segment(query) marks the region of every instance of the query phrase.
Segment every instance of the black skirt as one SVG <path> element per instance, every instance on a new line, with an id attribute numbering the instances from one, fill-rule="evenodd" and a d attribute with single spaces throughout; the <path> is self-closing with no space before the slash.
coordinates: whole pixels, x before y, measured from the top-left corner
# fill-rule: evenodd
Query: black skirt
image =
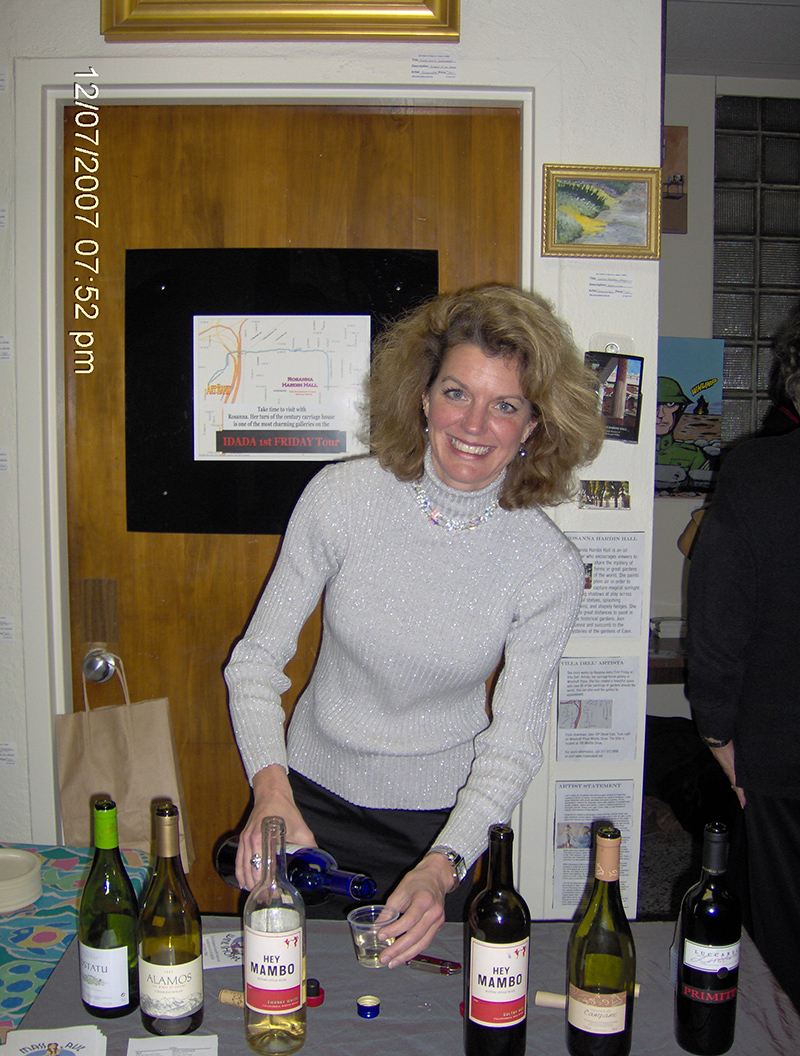
<path id="1" fill-rule="evenodd" d="M 402 878 L 428 851 L 448 819 L 452 808 L 436 810 L 413 810 L 379 809 L 354 805 L 298 773 L 290 770 L 289 778 L 296 805 L 314 835 L 318 845 L 332 855 L 341 869 L 369 874 L 379 887 L 375 902 L 383 902 Z M 463 920 L 473 893 L 474 865 L 462 884 L 445 898 L 446 920 L 456 923 Z M 315 919 L 341 919 L 354 904 L 334 896 L 319 906 L 307 906 L 307 917 Z"/>

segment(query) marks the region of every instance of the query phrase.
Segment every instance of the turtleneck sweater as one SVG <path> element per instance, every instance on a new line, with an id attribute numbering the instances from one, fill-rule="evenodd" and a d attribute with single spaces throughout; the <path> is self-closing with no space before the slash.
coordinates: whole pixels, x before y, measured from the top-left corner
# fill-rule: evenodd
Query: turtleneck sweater
<path id="1" fill-rule="evenodd" d="M 352 803 L 365 807 L 419 810 L 454 808 L 436 842 L 456 849 L 469 865 L 485 850 L 489 825 L 507 821 L 542 762 L 542 744 L 560 658 L 579 610 L 584 572 L 580 554 L 539 507 L 510 511 L 496 508 L 473 529 L 451 531 L 424 514 L 413 484 L 401 482 L 371 457 L 327 465 L 308 485 L 293 511 L 278 559 L 246 633 L 235 648 L 225 673 L 235 734 L 248 777 L 274 762 L 296 771 Z M 295 652 L 298 633 L 324 591 L 323 632 L 318 659 L 309 684 L 297 702 L 285 739 L 281 694 L 291 685 L 283 670 Z M 466 523 L 484 513 L 498 496 L 503 477 L 477 492 L 455 490 L 438 479 L 428 449 L 421 488 L 433 508 L 450 521 Z M 487 714 L 485 683 L 502 660 L 503 667 Z"/>

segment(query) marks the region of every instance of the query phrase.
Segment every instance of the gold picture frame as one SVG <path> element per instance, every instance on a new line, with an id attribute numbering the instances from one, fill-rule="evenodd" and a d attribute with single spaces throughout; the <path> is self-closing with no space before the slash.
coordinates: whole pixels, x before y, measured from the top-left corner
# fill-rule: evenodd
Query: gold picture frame
<path id="1" fill-rule="evenodd" d="M 107 42 L 180 41 L 214 41 L 367 39 L 445 41 L 457 42 L 459 38 L 460 0 L 304 0 L 171 0 L 101 0 L 101 31 Z"/>
<path id="2" fill-rule="evenodd" d="M 660 255 L 661 168 L 544 164 L 542 256 L 552 256 L 658 259 Z"/>

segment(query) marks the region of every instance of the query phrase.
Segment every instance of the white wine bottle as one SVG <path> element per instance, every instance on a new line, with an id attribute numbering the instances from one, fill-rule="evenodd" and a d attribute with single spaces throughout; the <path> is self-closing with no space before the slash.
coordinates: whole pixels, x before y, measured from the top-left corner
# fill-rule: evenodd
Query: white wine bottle
<path id="1" fill-rule="evenodd" d="M 470 904 L 466 927 L 466 949 L 464 1043 L 466 1056 L 524 1056 L 526 1044 L 527 1000 L 529 966 L 530 914 L 525 901 L 514 888 L 512 855 L 513 831 L 509 826 L 497 824 L 489 828 L 489 864 L 486 888 Z"/>
<path id="2" fill-rule="evenodd" d="M 81 897 L 78 927 L 81 998 L 88 1013 L 101 1018 L 123 1016 L 135 1010 L 138 1004 L 137 942 L 138 910 L 136 895 L 123 863 L 118 846 L 116 804 L 106 797 L 95 802 L 93 811 L 95 852 L 90 872 Z"/>
<path id="3" fill-rule="evenodd" d="M 245 1006 L 245 1033 L 247 1042 L 254 1051 L 261 1054 L 287 1054 L 297 1052 L 304 1045 L 306 1028 L 305 941 L 305 911 L 302 897 L 286 878 L 285 823 L 281 817 L 266 817 L 262 827 L 263 845 L 262 880 L 251 892 L 245 904 L 243 915 Z"/>
<path id="4" fill-rule="evenodd" d="M 142 903 L 139 925 L 139 980 L 141 1016 L 144 1027 L 153 1034 L 164 1036 L 190 1033 L 201 1025 L 203 1017 L 203 982 L 201 925 L 199 910 L 185 877 L 180 857 L 178 810 L 171 802 L 155 807 L 156 851 L 157 858 L 155 870 Z"/>
<path id="5" fill-rule="evenodd" d="M 636 960 L 634 943 L 619 892 L 620 831 L 610 825 L 597 830 L 594 887 L 585 913 L 573 932 L 568 949 L 568 978 L 566 1031 L 568 1052 L 573 1056 L 628 1056 L 631 1046 Z"/>
<path id="6" fill-rule="evenodd" d="M 685 1051 L 702 1056 L 719 1056 L 730 1049 L 734 1041 L 735 1029 L 741 932 L 741 912 L 738 898 L 727 888 L 725 880 L 728 844 L 727 826 L 718 822 L 705 825 L 701 878 L 684 896 L 677 925 L 674 951 L 677 962 L 677 974 L 675 994 L 675 1035 L 678 1043 Z"/>

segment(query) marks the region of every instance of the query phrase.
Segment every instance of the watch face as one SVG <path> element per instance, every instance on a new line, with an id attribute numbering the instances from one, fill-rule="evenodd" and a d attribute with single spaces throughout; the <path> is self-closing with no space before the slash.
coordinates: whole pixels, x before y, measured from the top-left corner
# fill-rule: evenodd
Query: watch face
<path id="1" fill-rule="evenodd" d="M 437 853 L 441 854 L 448 859 L 452 866 L 456 877 L 459 883 L 465 878 L 467 871 L 464 860 L 459 854 L 449 847 L 443 846 L 436 846 L 428 853 Z"/>

